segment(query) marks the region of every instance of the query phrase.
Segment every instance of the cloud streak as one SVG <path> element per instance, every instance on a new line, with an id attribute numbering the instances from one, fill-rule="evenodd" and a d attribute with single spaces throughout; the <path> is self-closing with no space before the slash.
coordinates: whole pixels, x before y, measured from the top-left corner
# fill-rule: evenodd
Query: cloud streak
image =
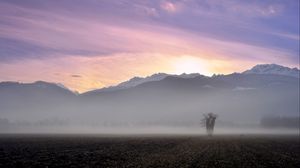
<path id="1" fill-rule="evenodd" d="M 76 74 L 72 75 L 71 76 L 71 77 L 76 78 L 81 78 L 83 76 L 79 75 L 74 75 Z"/>

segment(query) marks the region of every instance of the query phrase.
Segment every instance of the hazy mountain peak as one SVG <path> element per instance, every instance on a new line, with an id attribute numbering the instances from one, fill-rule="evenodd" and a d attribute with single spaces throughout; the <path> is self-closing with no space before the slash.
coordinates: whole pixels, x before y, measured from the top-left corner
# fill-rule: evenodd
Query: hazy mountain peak
<path id="1" fill-rule="evenodd" d="M 201 75 L 198 73 L 193 73 L 189 74 L 183 73 L 180 75 L 175 75 L 182 78 L 193 78 Z"/>
<path id="2" fill-rule="evenodd" d="M 177 75 L 164 73 L 155 73 L 155 74 L 142 78 L 144 77 L 135 77 L 130 79 L 130 80 L 123 82 L 116 86 L 129 87 L 133 87 L 146 82 L 157 81 L 159 81 L 169 76 L 172 76 L 182 78 L 193 78 L 201 75 L 198 73 L 193 73 L 189 74 L 183 73 L 181 75 Z"/>
<path id="3" fill-rule="evenodd" d="M 129 88 L 134 87 L 141 84 L 146 82 L 157 81 L 161 80 L 168 76 L 169 76 L 169 74 L 163 73 L 157 73 L 150 76 L 144 77 L 134 77 L 130 79 L 115 86 L 111 86 L 106 88 L 98 89 L 90 92 L 92 92 L 110 91 L 125 89 Z"/>
<path id="4" fill-rule="evenodd" d="M 155 74 L 154 74 L 150 76 L 144 77 L 145 78 L 141 77 L 135 77 L 130 79 L 130 80 L 123 82 L 116 86 L 121 86 L 126 88 L 129 87 L 133 87 L 146 82 L 155 81 L 161 80 L 168 76 L 169 76 L 169 74 L 163 73 L 157 73 Z"/>
<path id="5" fill-rule="evenodd" d="M 130 79 L 115 86 L 111 86 L 106 88 L 99 89 L 91 91 L 89 92 L 101 92 L 106 91 L 104 92 L 111 91 L 112 91 L 124 89 L 131 88 L 147 82 L 158 81 L 162 80 L 167 77 L 171 76 L 173 77 L 186 78 L 194 78 L 201 75 L 198 73 L 194 73 L 188 74 L 184 73 L 180 75 L 169 74 L 165 73 L 156 73 L 149 76 L 143 77 L 134 77 Z"/>
<path id="6" fill-rule="evenodd" d="M 19 82 L 11 81 L 2 81 L 4 82 L 0 82 L 0 85 L 8 85 L 15 84 L 19 84 Z"/>
<path id="7" fill-rule="evenodd" d="M 46 88 L 50 86 L 54 86 L 56 84 L 43 81 L 37 81 L 33 83 L 30 84 L 37 86 L 37 87 Z"/>
<path id="8" fill-rule="evenodd" d="M 80 94 L 76 91 L 70 90 L 70 89 L 61 83 L 55 83 L 56 85 L 57 86 L 61 88 L 69 91 L 72 92 L 77 95 Z"/>
<path id="9" fill-rule="evenodd" d="M 299 76 L 300 72 L 298 68 L 291 68 L 275 64 L 259 64 L 248 70 L 244 71 L 243 74 L 267 74 L 282 75 L 295 77 L 299 78 Z"/>
<path id="10" fill-rule="evenodd" d="M 62 92 L 60 91 L 64 91 L 67 93 L 73 93 L 74 95 L 74 92 L 69 89 L 62 84 L 58 83 L 54 83 L 42 81 L 37 81 L 30 83 L 14 82 L 8 81 L 4 81 L 6 82 L 0 82 L 0 86 L 3 88 L 9 88 L 13 90 L 22 89 L 27 89 L 31 91 L 29 92 L 34 92 L 39 89 L 40 90 L 52 90 L 50 91 L 56 90 Z"/>
<path id="11" fill-rule="evenodd" d="M 54 87 L 52 86 L 57 87 L 62 88 L 62 89 L 70 91 L 69 88 L 68 88 L 62 84 L 60 83 L 56 83 L 41 81 L 36 81 L 33 83 L 28 83 L 30 86 L 30 84 L 35 86 L 45 88 L 50 87 Z"/>

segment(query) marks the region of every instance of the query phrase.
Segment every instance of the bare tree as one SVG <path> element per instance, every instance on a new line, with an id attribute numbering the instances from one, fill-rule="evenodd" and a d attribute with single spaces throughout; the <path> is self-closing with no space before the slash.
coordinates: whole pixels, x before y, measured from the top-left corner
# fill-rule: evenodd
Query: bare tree
<path id="1" fill-rule="evenodd" d="M 204 114 L 204 119 L 202 119 L 202 123 L 205 123 L 206 130 L 208 135 L 211 136 L 212 136 L 214 130 L 215 122 L 215 121 L 217 117 L 217 115 L 213 113 L 207 113 L 209 114 Z"/>

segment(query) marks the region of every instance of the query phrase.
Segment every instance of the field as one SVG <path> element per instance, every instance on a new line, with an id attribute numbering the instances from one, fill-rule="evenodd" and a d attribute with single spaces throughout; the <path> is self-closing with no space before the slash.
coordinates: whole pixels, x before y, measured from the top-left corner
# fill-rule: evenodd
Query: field
<path id="1" fill-rule="evenodd" d="M 200 136 L 160 136 L 156 135 L 138 136 L 125 136 L 69 135 L 0 135 L 0 167 L 81 167 L 151 167 L 155 168 L 160 167 L 207 167 L 211 168 L 216 167 L 270 167 L 274 168 L 279 167 L 300 167 L 300 152 L 299 136 L 277 136 L 245 135 L 241 136 L 237 135 L 230 136 L 220 135 L 212 137 Z"/>

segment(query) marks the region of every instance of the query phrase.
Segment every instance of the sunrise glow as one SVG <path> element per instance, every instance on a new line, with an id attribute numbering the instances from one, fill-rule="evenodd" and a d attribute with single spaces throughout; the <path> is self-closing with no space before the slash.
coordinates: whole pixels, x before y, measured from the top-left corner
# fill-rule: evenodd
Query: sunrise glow
<path id="1" fill-rule="evenodd" d="M 207 69 L 208 64 L 207 64 L 199 58 L 190 56 L 185 56 L 177 58 L 174 62 L 175 74 L 180 74 L 184 73 L 188 74 L 193 73 L 199 73 L 205 75 L 211 75 L 211 71 L 210 73 L 208 67 Z"/>
<path id="2" fill-rule="evenodd" d="M 67 1 L 52 2 L 47 0 L 37 3 L 33 1 L 11 1 L 5 0 L 0 2 L 0 81 L 8 81 L 31 82 L 42 80 L 63 84 L 72 90 L 83 92 L 94 89 L 115 85 L 136 76 L 144 77 L 159 72 L 174 74 L 189 73 L 199 73 L 204 75 L 223 74 L 242 71 L 260 63 L 275 63 L 298 68 L 299 56 L 299 9 L 296 1 L 260 2 L 237 1 L 229 2 L 188 0 L 184 1 L 161 0 L 149 1 L 98 1 L 88 0 L 77 4 Z"/>

